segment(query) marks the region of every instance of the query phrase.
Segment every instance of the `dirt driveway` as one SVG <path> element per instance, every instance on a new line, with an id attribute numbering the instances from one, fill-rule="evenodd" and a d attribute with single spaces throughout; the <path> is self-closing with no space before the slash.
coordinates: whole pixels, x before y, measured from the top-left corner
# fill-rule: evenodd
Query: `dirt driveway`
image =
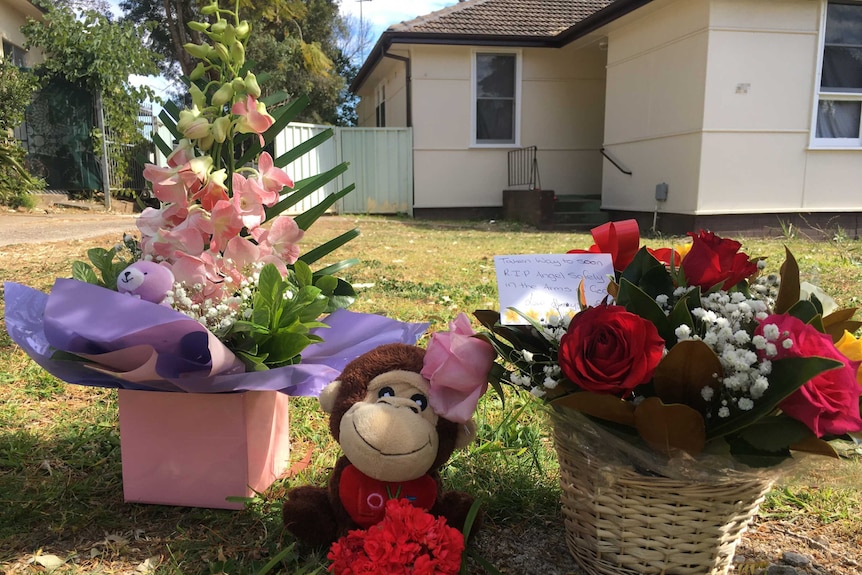
<path id="1" fill-rule="evenodd" d="M 93 211 L 63 210 L 43 213 L 0 212 L 0 246 L 38 243 L 87 238 L 116 233 L 119 241 L 124 231 L 136 232 L 135 215 Z"/>

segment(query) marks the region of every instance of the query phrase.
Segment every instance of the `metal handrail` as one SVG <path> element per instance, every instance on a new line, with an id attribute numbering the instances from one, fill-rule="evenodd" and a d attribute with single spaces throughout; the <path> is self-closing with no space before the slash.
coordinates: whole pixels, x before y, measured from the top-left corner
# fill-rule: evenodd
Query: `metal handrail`
<path id="1" fill-rule="evenodd" d="M 508 151 L 508 186 L 528 185 L 530 190 L 541 189 L 541 185 L 538 166 L 536 145 Z"/>
<path id="2" fill-rule="evenodd" d="M 627 175 L 632 175 L 632 171 L 626 169 L 619 163 L 609 155 L 605 148 L 601 148 L 601 154 L 613 164 L 618 170 Z"/>

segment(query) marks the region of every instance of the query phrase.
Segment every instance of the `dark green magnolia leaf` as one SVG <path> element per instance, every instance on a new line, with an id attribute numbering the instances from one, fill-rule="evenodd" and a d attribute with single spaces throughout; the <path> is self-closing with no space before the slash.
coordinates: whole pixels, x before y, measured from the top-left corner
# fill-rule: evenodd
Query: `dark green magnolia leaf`
<path id="1" fill-rule="evenodd" d="M 742 463 L 751 467 L 758 468 L 772 467 L 791 457 L 790 449 L 784 449 L 773 451 L 758 449 L 737 435 L 724 437 L 730 448 L 730 452 L 734 459 Z"/>
<path id="2" fill-rule="evenodd" d="M 660 262 L 647 251 L 646 247 L 642 247 L 637 253 L 631 262 L 622 273 L 620 279 L 620 284 L 625 280 L 638 287 L 653 299 L 657 296 L 662 294 L 670 296 L 674 288 L 672 279 L 664 264 Z M 621 301 L 617 300 L 620 305 L 626 305 L 625 300 Z M 621 293 L 620 298 L 626 297 Z"/>
<path id="3" fill-rule="evenodd" d="M 822 329 L 822 320 L 816 319 L 820 317 L 820 313 L 812 302 L 807 300 L 800 300 L 788 309 L 786 313 L 806 323 L 812 323 L 816 321 Z"/>
<path id="4" fill-rule="evenodd" d="M 814 436 L 813 432 L 801 422 L 784 414 L 765 417 L 734 434 L 758 450 L 770 452 L 782 452 L 788 449 L 792 445 Z"/>
<path id="5" fill-rule="evenodd" d="M 637 286 L 624 278 L 620 282 L 620 286 L 618 303 L 625 306 L 627 310 L 653 323 L 656 327 L 660 336 L 666 341 L 675 341 L 674 328 L 662 309 L 655 300 Z"/>
<path id="6" fill-rule="evenodd" d="M 780 273 L 781 281 L 778 294 L 773 311 L 778 314 L 784 313 L 791 309 L 800 299 L 800 295 L 801 291 L 798 265 L 790 250 L 785 247 L 786 258 L 780 269 Z"/>
<path id="7" fill-rule="evenodd" d="M 619 398 L 611 395 L 601 394 L 586 391 L 582 391 L 565 395 L 555 399 L 551 403 L 556 407 L 573 409 L 603 421 L 609 421 L 631 427 L 635 427 L 634 405 Z"/>
<path id="8" fill-rule="evenodd" d="M 708 438 L 723 436 L 737 432 L 773 412 L 783 400 L 812 378 L 825 371 L 844 366 L 841 362 L 821 357 L 790 357 L 772 361 L 772 371 L 767 377 L 769 384 L 769 388 L 765 395 L 754 402 L 754 407 L 748 411 L 724 421 L 720 421 L 708 428 Z"/>
<path id="9" fill-rule="evenodd" d="M 675 345 L 678 339 L 675 332 L 677 327 L 687 325 L 694 333 L 695 329 L 695 322 L 691 314 L 692 310 L 702 305 L 700 299 L 700 290 L 697 288 L 690 291 L 683 297 L 678 300 L 668 317 L 671 327 L 673 327 L 673 332 L 667 334 L 669 338 L 665 338 L 666 346 L 670 348 Z"/>
<path id="10" fill-rule="evenodd" d="M 686 340 L 676 344 L 660 362 L 653 375 L 653 384 L 656 395 L 666 404 L 676 403 L 685 404 L 704 414 L 708 405 L 701 395 L 703 388 L 708 386 L 717 389 L 719 378 L 723 377 L 723 368 L 717 355 L 707 344 L 699 340 Z"/>
<path id="11" fill-rule="evenodd" d="M 681 450 L 694 456 L 702 451 L 706 442 L 706 436 L 704 418 L 698 411 L 686 405 L 678 404 L 666 404 L 656 397 L 648 397 L 636 406 L 634 413 L 635 426 L 642 439 L 655 450 L 670 456 Z"/>

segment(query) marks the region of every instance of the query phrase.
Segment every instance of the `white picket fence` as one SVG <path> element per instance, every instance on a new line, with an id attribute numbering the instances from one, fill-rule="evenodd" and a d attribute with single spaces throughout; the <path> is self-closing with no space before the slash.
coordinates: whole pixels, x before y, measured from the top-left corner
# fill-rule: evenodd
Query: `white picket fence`
<path id="1" fill-rule="evenodd" d="M 274 139 L 275 157 L 282 155 L 297 145 L 327 129 L 333 128 L 334 136 L 284 168 L 295 182 L 321 173 L 345 161 L 350 164 L 346 172 L 293 207 L 288 213 L 298 214 L 317 204 L 325 197 L 355 183 L 356 189 L 334 205 L 330 212 L 342 214 L 406 214 L 412 216 L 413 196 L 412 128 L 370 128 L 342 127 L 297 123 L 291 123 Z M 170 133 L 164 126 L 158 125 L 158 132 L 167 143 L 172 141 Z M 167 165 L 163 156 L 157 149 L 154 161 L 160 165 Z"/>
<path id="2" fill-rule="evenodd" d="M 301 143 L 327 129 L 333 128 L 334 136 L 284 168 L 294 182 L 321 173 L 344 161 L 349 163 L 348 171 L 295 206 L 291 212 L 300 213 L 320 202 L 325 196 L 337 192 L 354 182 L 356 189 L 338 202 L 331 211 L 342 214 L 389 214 L 402 213 L 412 215 L 413 181 L 412 148 L 412 130 L 408 128 L 370 128 L 336 127 L 309 124 L 291 123 L 274 141 L 276 158 Z"/>

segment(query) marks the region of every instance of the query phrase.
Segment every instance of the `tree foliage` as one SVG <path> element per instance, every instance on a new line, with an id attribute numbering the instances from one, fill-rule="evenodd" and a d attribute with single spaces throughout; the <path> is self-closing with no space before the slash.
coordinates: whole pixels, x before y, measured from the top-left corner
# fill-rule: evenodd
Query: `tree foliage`
<path id="1" fill-rule="evenodd" d="M 253 23 L 255 30 L 247 52 L 248 59 L 258 69 L 267 71 L 268 78 L 260 83 L 264 96 L 282 91 L 294 98 L 307 94 L 311 101 L 297 121 L 335 124 L 340 122 L 339 112 L 344 100 L 346 83 L 343 75 L 346 61 L 339 46 L 339 39 L 348 32 L 335 0 L 275 0 L 267 2 L 254 2 L 250 0 L 222 0 L 219 4 L 239 9 L 240 18 Z M 206 4 L 197 0 L 123 0 L 120 5 L 128 22 L 151 25 L 150 33 L 146 37 L 147 46 L 164 57 L 159 65 L 161 73 L 176 81 L 191 74 L 198 62 L 181 47 L 187 43 L 202 44 L 201 33 L 188 26 L 189 22 L 209 20 L 200 10 Z"/>
<path id="2" fill-rule="evenodd" d="M 27 191 L 44 187 L 44 183 L 30 174 L 24 164 L 24 150 L 17 141 L 11 137 L 11 131 L 24 121 L 24 112 L 38 86 L 38 81 L 34 75 L 18 68 L 11 61 L 0 59 L 0 204 L 16 207 L 27 204 Z"/>
<path id="3" fill-rule="evenodd" d="M 27 37 L 26 48 L 40 47 L 45 54 L 45 62 L 36 68 L 37 73 L 50 77 L 59 76 L 76 85 L 85 87 L 93 94 L 103 94 L 106 122 L 115 136 L 131 144 L 139 138 L 138 112 L 142 101 L 155 98 L 153 91 L 145 86 L 135 87 L 130 81 L 130 75 L 148 75 L 158 73 L 156 63 L 158 56 L 143 46 L 140 39 L 148 31 L 129 22 L 113 22 L 104 14 L 91 10 L 82 11 L 78 16 L 67 7 L 49 7 L 42 21 L 29 20 L 21 29 Z"/>

